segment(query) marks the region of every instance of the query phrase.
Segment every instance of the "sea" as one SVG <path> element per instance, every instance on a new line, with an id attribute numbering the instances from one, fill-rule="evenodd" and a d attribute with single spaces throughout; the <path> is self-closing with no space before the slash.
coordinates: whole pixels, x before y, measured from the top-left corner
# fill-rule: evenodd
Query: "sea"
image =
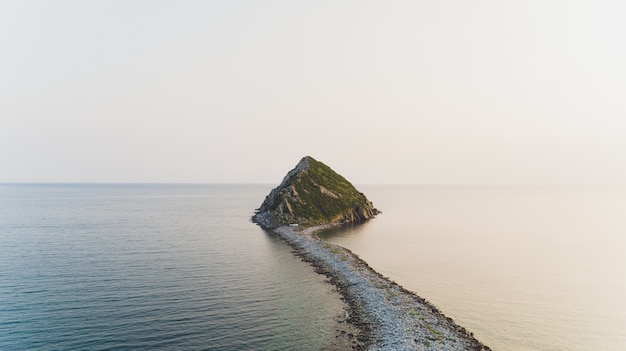
<path id="1" fill-rule="evenodd" d="M 360 186 L 362 190 L 383 213 L 368 223 L 324 233 L 323 238 L 352 250 L 379 272 L 428 300 L 494 350 L 509 351 L 582 351 L 587 350 L 626 351 L 626 188 L 611 187 L 487 186 Z"/>
<path id="2" fill-rule="evenodd" d="M 335 291 L 279 238 L 251 223 L 250 217 L 274 185 L 70 184 L 1 184 L 0 189 L 0 350 L 321 350 L 335 338 L 335 322 L 343 307 Z M 362 225 L 345 226 L 322 233 L 322 239 L 350 248 L 379 272 L 426 299 L 494 350 L 626 350 L 626 189 L 595 187 L 419 186 L 358 186 L 383 213 Z"/>
<path id="3" fill-rule="evenodd" d="M 290 248 L 281 239 L 251 223 L 250 218 L 272 186 L 230 185 L 82 185 L 0 185 L 0 350 L 320 350 L 334 338 L 333 322 L 342 310 L 338 296 L 310 266 L 294 256 Z"/>

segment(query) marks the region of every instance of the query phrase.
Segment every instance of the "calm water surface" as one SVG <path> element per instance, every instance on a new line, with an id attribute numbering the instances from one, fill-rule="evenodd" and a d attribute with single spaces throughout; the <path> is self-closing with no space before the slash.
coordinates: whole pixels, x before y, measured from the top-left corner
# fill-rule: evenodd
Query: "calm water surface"
<path id="1" fill-rule="evenodd" d="M 507 351 L 554 350 L 626 350 L 626 189 L 608 188 L 537 187 L 361 186 L 361 190 L 383 211 L 382 215 L 364 225 L 326 233 L 325 239 L 349 248 L 363 258 L 375 269 L 432 302 L 446 314 L 473 332 L 477 337 L 495 350 Z"/>
<path id="2" fill-rule="evenodd" d="M 341 306 L 321 277 L 294 257 L 284 243 L 249 222 L 249 217 L 272 186 L 141 185 L 0 185 L 0 350 L 122 350 L 126 349 L 251 350 L 318 350 L 333 337 L 333 319 Z M 364 186 L 360 189 L 385 213 L 367 224 L 327 233 L 327 239 L 352 249 L 380 272 L 435 303 L 443 311 L 496 350 L 624 350 L 626 331 L 626 191 L 608 188 Z"/>
<path id="3" fill-rule="evenodd" d="M 283 242 L 249 222 L 253 209 L 260 205 L 272 186 L 78 185 L 0 185 L 0 350 L 319 350 L 334 336 L 332 320 L 341 307 L 321 278 L 306 264 L 295 258 Z"/>

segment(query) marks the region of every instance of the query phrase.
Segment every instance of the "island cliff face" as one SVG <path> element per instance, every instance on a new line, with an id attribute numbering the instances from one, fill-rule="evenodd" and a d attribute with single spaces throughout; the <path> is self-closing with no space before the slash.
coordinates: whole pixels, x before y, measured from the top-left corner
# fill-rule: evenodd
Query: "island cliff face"
<path id="1" fill-rule="evenodd" d="M 326 165 L 306 155 L 306 157 L 302 158 L 295 168 L 288 172 L 279 186 L 273 189 L 251 219 L 265 229 L 273 229 L 283 226 L 296 224 L 304 226 L 313 226 L 336 223 L 347 223 L 360 222 L 372 218 L 380 212 L 374 207 L 372 203 L 349 182 Z"/>

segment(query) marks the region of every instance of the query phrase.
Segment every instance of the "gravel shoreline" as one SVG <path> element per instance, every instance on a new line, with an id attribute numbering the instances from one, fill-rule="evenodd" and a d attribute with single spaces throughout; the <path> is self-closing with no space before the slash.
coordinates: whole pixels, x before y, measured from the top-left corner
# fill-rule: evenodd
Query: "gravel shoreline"
<path id="1" fill-rule="evenodd" d="M 350 308 L 345 320 L 360 330 L 359 334 L 348 335 L 351 340 L 350 348 L 358 350 L 369 350 L 373 351 L 384 350 L 438 350 L 442 351 L 463 350 L 481 350 L 486 351 L 491 349 L 474 338 L 472 334 L 441 313 L 437 308 L 424 299 L 407 290 L 370 268 L 367 263 L 349 250 L 337 245 L 326 243 L 317 238 L 316 233 L 331 226 L 327 225 L 303 229 L 296 227 L 282 227 L 272 230 L 294 248 L 297 254 L 314 266 L 317 272 L 327 275 L 331 284 L 336 286 Z"/>

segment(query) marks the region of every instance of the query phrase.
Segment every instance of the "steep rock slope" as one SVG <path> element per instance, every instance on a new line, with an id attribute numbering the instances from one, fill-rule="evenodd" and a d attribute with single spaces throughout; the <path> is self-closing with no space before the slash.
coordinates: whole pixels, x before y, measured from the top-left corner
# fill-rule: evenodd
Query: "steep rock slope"
<path id="1" fill-rule="evenodd" d="M 291 224 L 310 226 L 332 223 L 345 223 L 360 222 L 373 217 L 380 212 L 374 207 L 372 203 L 349 182 L 326 165 L 306 155 L 306 157 L 302 158 L 295 168 L 288 172 L 279 186 L 273 189 L 252 218 L 254 222 L 267 229 L 272 229 Z"/>

